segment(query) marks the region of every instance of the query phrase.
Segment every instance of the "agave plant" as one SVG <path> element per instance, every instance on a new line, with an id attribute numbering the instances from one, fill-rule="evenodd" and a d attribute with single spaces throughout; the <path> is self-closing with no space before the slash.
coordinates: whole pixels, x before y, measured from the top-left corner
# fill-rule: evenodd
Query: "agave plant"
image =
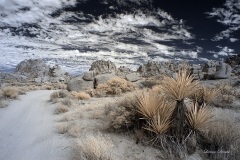
<path id="1" fill-rule="evenodd" d="M 197 106 L 199 105 L 195 103 L 193 106 L 189 108 L 187 113 L 186 114 L 186 120 L 188 125 L 192 130 L 196 131 L 200 131 L 200 130 L 208 127 L 210 121 L 213 116 L 211 112 L 211 108 L 203 104 L 205 106 Z"/>

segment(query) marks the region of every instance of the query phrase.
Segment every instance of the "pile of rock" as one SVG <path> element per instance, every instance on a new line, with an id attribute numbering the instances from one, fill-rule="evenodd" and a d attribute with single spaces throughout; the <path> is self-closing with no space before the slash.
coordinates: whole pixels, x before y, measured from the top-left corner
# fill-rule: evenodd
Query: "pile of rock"
<path id="1" fill-rule="evenodd" d="M 135 82 L 141 79 L 141 77 L 139 73 L 132 72 L 131 70 L 126 67 L 122 67 L 118 68 L 115 66 L 115 64 L 110 61 L 99 60 L 94 62 L 93 62 L 89 71 L 85 72 L 84 72 L 83 76 L 77 77 L 69 81 L 67 88 L 70 91 L 78 91 L 86 89 L 91 89 L 95 88 L 100 84 L 104 83 L 113 78 L 117 76 L 124 78 L 129 81 L 134 82 Z"/>
<path id="2" fill-rule="evenodd" d="M 177 64 L 170 62 L 162 62 L 148 61 L 148 63 L 146 64 L 141 65 L 138 69 L 137 72 L 138 72 L 144 77 L 149 77 L 159 75 L 164 75 L 173 76 L 174 72 L 178 69 L 178 64 Z"/>
<path id="3" fill-rule="evenodd" d="M 0 75 L 1 79 L 5 81 L 9 80 L 14 81 L 27 83 L 25 82 L 34 82 L 38 83 L 47 82 L 55 83 L 60 82 L 65 82 L 69 81 L 69 76 L 62 71 L 60 67 L 61 66 L 56 65 L 52 67 L 49 66 L 45 64 L 43 60 L 37 59 L 28 59 L 30 60 L 25 60 L 19 63 L 16 67 L 14 73 L 1 73 Z"/>

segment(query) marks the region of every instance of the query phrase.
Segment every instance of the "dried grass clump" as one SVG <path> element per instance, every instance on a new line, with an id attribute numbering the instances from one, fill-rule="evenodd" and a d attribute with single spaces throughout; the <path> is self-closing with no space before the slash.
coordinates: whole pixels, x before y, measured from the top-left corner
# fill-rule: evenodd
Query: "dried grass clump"
<path id="1" fill-rule="evenodd" d="M 72 100 L 67 97 L 63 99 L 62 98 L 61 103 L 64 105 L 70 107 L 72 104 Z"/>
<path id="2" fill-rule="evenodd" d="M 133 83 L 121 78 L 117 77 L 113 78 L 105 83 L 101 84 L 97 86 L 96 91 L 98 93 L 104 94 L 104 93 L 108 95 L 115 95 L 123 93 L 130 91 L 133 91 L 136 87 Z"/>
<path id="3" fill-rule="evenodd" d="M 135 100 L 135 95 L 131 95 L 133 96 L 129 96 L 120 101 L 110 104 L 105 109 L 106 118 L 110 121 L 109 128 L 109 130 L 119 132 L 127 131 L 135 127 L 138 123 L 137 120 L 138 122 L 137 112 L 135 108 L 135 104 L 136 98 Z"/>
<path id="4" fill-rule="evenodd" d="M 188 112 L 186 114 L 187 122 L 190 128 L 195 131 L 201 131 L 203 129 L 207 129 L 205 128 L 209 127 L 210 122 L 213 116 L 211 112 L 211 108 L 207 106 L 197 106 L 199 105 L 195 103 L 192 107 L 188 108 Z"/>
<path id="5" fill-rule="evenodd" d="M 154 88 L 152 87 L 157 86 L 161 84 L 161 79 L 162 81 L 163 77 L 150 77 L 152 78 L 147 78 L 142 82 L 141 82 L 144 87 L 147 88 Z"/>
<path id="6" fill-rule="evenodd" d="M 78 152 L 78 158 L 82 160 L 112 160 L 111 154 L 111 150 L 113 146 L 113 143 L 111 139 L 110 138 L 99 133 L 97 134 L 89 134 L 85 136 L 87 137 L 80 139 L 82 140 L 78 139 L 77 140 L 76 144 L 77 142 Z"/>
<path id="7" fill-rule="evenodd" d="M 190 97 L 199 90 L 199 82 L 197 81 L 192 81 L 194 80 L 193 76 L 190 75 L 186 69 L 182 69 L 184 70 L 180 70 L 176 76 L 176 78 L 169 77 L 165 76 L 162 82 L 161 87 L 163 92 L 170 97 L 175 100 L 180 101 L 187 97 Z"/>
<path id="8" fill-rule="evenodd" d="M 204 140 L 202 145 L 204 150 L 209 151 L 213 151 L 214 153 L 215 154 L 210 154 L 208 155 L 210 159 L 216 160 L 223 159 L 229 159 L 238 160 L 240 157 L 239 151 L 240 137 L 240 131 L 239 126 L 233 123 L 230 123 L 226 121 L 217 121 L 213 123 L 212 124 L 207 131 L 206 129 L 204 135 Z"/>
<path id="9" fill-rule="evenodd" d="M 67 112 L 68 112 L 69 109 L 67 109 L 69 108 L 63 105 L 58 105 L 55 110 L 56 115 L 57 114 L 61 114 Z"/>
<path id="10" fill-rule="evenodd" d="M 50 100 L 53 101 L 54 99 L 61 98 L 70 97 L 70 95 L 68 91 L 62 90 L 61 91 L 57 91 L 52 93 L 50 96 Z"/>
<path id="11" fill-rule="evenodd" d="M 76 98 L 80 100 L 87 100 L 91 98 L 91 97 L 88 93 L 84 92 L 73 92 L 72 95 Z"/>
<path id="12" fill-rule="evenodd" d="M 17 88 L 18 87 L 6 87 L 2 89 L 2 92 L 4 93 L 2 93 L 4 97 L 12 99 L 16 99 L 19 94 L 19 92 Z"/>

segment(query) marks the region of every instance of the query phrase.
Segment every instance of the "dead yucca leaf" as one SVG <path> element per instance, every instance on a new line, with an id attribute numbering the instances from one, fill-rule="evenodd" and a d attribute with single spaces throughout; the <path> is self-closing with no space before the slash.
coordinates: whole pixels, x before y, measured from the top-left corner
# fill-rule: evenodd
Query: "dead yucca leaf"
<path id="1" fill-rule="evenodd" d="M 162 87 L 163 92 L 175 100 L 180 101 L 187 97 L 189 97 L 193 95 L 199 88 L 199 82 L 197 81 L 193 81 L 193 76 L 187 73 L 187 69 L 183 69 L 179 71 L 175 78 L 165 76 L 162 82 L 161 89 Z"/>
<path id="2" fill-rule="evenodd" d="M 191 129 L 196 130 L 200 130 L 207 127 L 208 126 L 211 119 L 213 117 L 211 111 L 210 107 L 206 106 L 198 106 L 197 104 L 193 104 L 193 106 L 189 108 L 187 113 L 186 114 L 187 122 Z"/>
<path id="3" fill-rule="evenodd" d="M 166 102 L 168 101 L 163 101 L 160 105 L 158 109 L 156 114 L 154 115 L 152 119 L 150 119 L 147 121 L 149 126 L 143 129 L 145 129 L 155 133 L 156 134 L 165 134 L 167 132 L 171 125 L 171 119 L 170 121 L 174 108 L 174 104 L 172 103 Z"/>
<path id="4" fill-rule="evenodd" d="M 219 90 L 212 88 L 203 87 L 203 99 L 205 103 L 211 103 L 213 101 L 219 96 L 220 92 Z"/>
<path id="5" fill-rule="evenodd" d="M 143 91 L 141 95 L 136 97 L 136 104 L 137 110 L 144 118 L 149 119 L 153 118 L 153 117 L 157 112 L 158 108 L 161 107 L 161 103 L 166 100 L 165 99 L 165 98 L 161 96 L 157 96 L 156 94 L 149 92 L 145 91 L 144 93 Z"/>

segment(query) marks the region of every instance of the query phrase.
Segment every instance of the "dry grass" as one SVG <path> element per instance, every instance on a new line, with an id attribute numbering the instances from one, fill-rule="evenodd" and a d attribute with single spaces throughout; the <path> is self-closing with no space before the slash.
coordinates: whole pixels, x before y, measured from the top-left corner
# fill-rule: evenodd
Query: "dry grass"
<path id="1" fill-rule="evenodd" d="M 18 89 L 16 88 L 18 87 L 6 87 L 2 89 L 2 92 L 4 93 L 2 93 L 4 97 L 12 99 L 16 99 L 19 93 Z"/>
<path id="2" fill-rule="evenodd" d="M 111 160 L 111 150 L 113 146 L 113 143 L 111 139 L 110 138 L 99 133 L 97 134 L 87 134 L 85 138 L 79 139 L 77 141 L 78 153 L 79 151 L 78 159 L 85 160 Z"/>
<path id="3" fill-rule="evenodd" d="M 186 114 L 187 122 L 191 129 L 195 131 L 199 131 L 208 127 L 209 127 L 210 122 L 213 116 L 211 112 L 211 111 L 210 107 L 206 106 L 198 106 L 195 102 L 192 107 L 188 108 L 188 112 Z"/>
<path id="4" fill-rule="evenodd" d="M 69 111 L 68 107 L 67 107 L 63 105 L 60 104 L 56 107 L 55 112 L 57 114 L 61 114 Z"/>
<path id="5" fill-rule="evenodd" d="M 121 78 L 117 77 L 114 78 L 110 80 L 105 83 L 98 85 L 98 88 L 97 86 L 96 91 L 97 95 L 105 94 L 110 95 L 115 95 L 123 93 L 134 90 L 136 87 L 133 83 Z"/>
<path id="6" fill-rule="evenodd" d="M 58 131 L 60 134 L 64 134 L 68 132 L 69 128 L 70 128 L 69 123 L 65 122 L 62 122 L 58 124 L 57 127 Z"/>
<path id="7" fill-rule="evenodd" d="M 162 82 L 161 87 L 163 92 L 170 97 L 175 100 L 180 101 L 187 97 L 191 97 L 196 92 L 199 90 L 199 82 L 197 81 L 193 81 L 194 78 L 189 74 L 187 74 L 187 70 L 183 69 L 184 70 L 180 70 L 176 76 L 176 78 L 169 77 L 165 76 Z"/>
<path id="8" fill-rule="evenodd" d="M 80 100 L 87 100 L 91 98 L 91 97 L 88 93 L 84 92 L 72 92 L 72 95 L 76 98 Z"/>
<path id="9" fill-rule="evenodd" d="M 73 103 L 72 100 L 68 97 L 64 98 L 61 100 L 61 102 L 62 104 L 69 107 L 72 106 Z"/>
<path id="10" fill-rule="evenodd" d="M 230 123 L 226 121 L 217 121 L 213 123 L 212 124 L 210 128 L 204 133 L 204 137 L 205 137 L 202 145 L 203 145 L 204 150 L 208 151 L 212 151 L 214 153 L 207 154 L 209 159 L 218 160 L 226 160 L 224 159 L 238 160 L 240 159 L 239 148 L 240 150 L 239 144 L 240 146 L 240 131 L 239 126 L 233 123 Z"/>

